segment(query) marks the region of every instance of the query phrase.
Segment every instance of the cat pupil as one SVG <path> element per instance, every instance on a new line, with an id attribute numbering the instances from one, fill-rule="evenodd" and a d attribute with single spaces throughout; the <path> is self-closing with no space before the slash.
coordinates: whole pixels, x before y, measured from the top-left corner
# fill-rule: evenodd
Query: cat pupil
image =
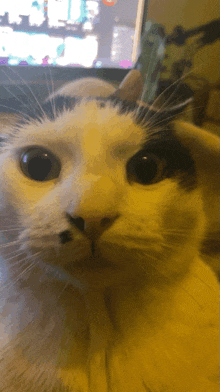
<path id="1" fill-rule="evenodd" d="M 153 154 L 140 151 L 134 156 L 130 159 L 127 165 L 127 174 L 128 180 L 139 183 L 143 185 L 147 185 L 161 181 L 163 177 L 163 167 L 162 163 L 157 156 Z"/>
<path id="2" fill-rule="evenodd" d="M 49 159 L 48 159 L 44 162 L 42 158 L 37 157 L 30 160 L 28 167 L 28 171 L 32 178 L 36 179 L 34 180 L 42 181 L 47 177 L 51 169 L 52 165 Z"/>
<path id="3" fill-rule="evenodd" d="M 48 181 L 58 177 L 61 169 L 60 163 L 56 157 L 49 151 L 43 148 L 35 147 L 31 147 L 22 154 L 20 164 L 22 172 L 28 177 L 36 181 Z"/>

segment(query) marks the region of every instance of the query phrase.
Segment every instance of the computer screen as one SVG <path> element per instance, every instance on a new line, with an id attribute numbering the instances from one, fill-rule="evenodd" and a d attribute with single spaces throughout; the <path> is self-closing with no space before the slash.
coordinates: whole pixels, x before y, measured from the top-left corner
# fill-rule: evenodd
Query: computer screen
<path id="1" fill-rule="evenodd" d="M 143 28 L 143 22 L 146 18 L 146 0 L 140 0 L 12 0 L 0 1 L 0 65 L 19 66 L 37 66 L 41 67 L 47 65 L 51 66 L 97 68 L 132 68 L 136 61 L 139 53 L 140 39 Z"/>

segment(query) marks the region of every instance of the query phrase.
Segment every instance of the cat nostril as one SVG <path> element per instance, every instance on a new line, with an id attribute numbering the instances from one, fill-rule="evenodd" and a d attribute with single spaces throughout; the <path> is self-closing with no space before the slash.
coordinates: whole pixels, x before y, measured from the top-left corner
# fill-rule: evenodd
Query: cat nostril
<path id="1" fill-rule="evenodd" d="M 81 231 L 84 231 L 85 227 L 85 222 L 83 218 L 79 217 L 75 218 L 73 218 L 75 226 Z"/>
<path id="2" fill-rule="evenodd" d="M 64 244 L 71 241 L 72 239 L 72 238 L 71 234 L 69 230 L 68 230 L 61 232 L 59 235 L 61 244 Z"/>
<path id="3" fill-rule="evenodd" d="M 84 231 L 85 227 L 85 223 L 84 219 L 80 217 L 74 217 L 76 218 L 71 217 L 68 213 L 67 215 L 68 219 L 71 224 L 77 227 L 80 231 Z"/>

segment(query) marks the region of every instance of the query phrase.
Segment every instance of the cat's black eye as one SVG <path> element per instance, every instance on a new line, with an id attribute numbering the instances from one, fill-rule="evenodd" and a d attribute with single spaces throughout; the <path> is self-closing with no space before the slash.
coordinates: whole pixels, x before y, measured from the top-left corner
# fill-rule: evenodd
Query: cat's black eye
<path id="1" fill-rule="evenodd" d="M 37 147 L 33 146 L 35 147 L 30 147 L 25 150 L 21 155 L 20 160 L 20 166 L 23 173 L 28 177 L 33 180 L 38 181 L 48 181 L 56 178 L 60 175 L 61 165 L 59 160 L 56 156 L 46 149 L 42 147 Z"/>
<path id="2" fill-rule="evenodd" d="M 160 181 L 164 178 L 165 172 L 165 162 L 156 156 L 155 154 L 142 151 L 140 151 L 132 157 L 128 162 L 126 168 L 127 174 L 127 178 L 129 182 L 135 182 L 139 183 L 143 185 L 149 185 Z"/>

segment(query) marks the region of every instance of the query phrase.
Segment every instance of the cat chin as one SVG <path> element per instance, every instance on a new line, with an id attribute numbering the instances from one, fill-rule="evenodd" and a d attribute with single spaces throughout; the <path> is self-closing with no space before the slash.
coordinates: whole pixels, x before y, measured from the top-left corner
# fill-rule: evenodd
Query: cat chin
<path id="1" fill-rule="evenodd" d="M 111 286 L 125 286 L 136 283 L 139 285 L 142 280 L 147 280 L 155 274 L 155 268 L 151 272 L 151 267 L 147 267 L 137 263 L 138 253 L 138 249 L 125 249 L 124 247 L 114 243 L 103 241 L 100 240 L 94 245 L 93 252 L 90 248 L 90 252 L 87 257 L 65 263 L 63 267 L 65 272 L 85 288 L 89 290 L 104 289 Z M 144 255 L 145 264 L 148 258 Z"/>

